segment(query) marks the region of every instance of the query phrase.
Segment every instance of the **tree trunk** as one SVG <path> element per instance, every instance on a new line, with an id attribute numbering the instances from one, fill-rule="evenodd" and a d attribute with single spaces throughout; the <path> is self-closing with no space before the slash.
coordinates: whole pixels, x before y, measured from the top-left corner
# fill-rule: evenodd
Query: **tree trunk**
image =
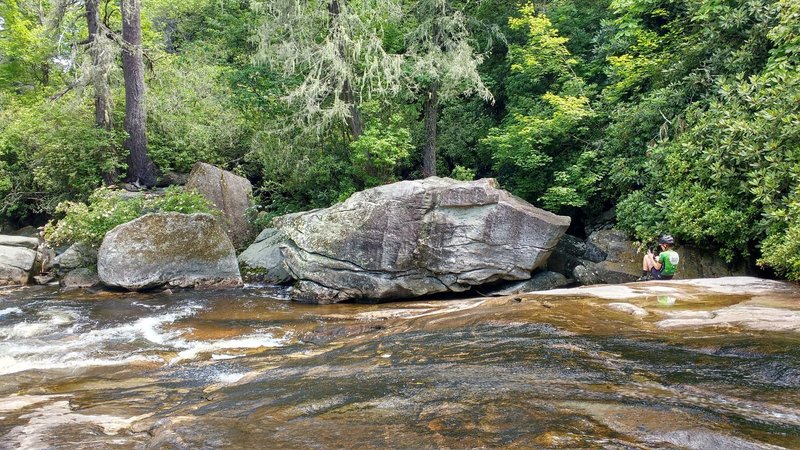
<path id="1" fill-rule="evenodd" d="M 112 105 L 108 80 L 109 58 L 103 56 L 102 41 L 99 8 L 99 0 L 86 0 L 85 4 L 87 19 L 87 25 L 89 33 L 89 49 L 92 59 L 93 70 L 92 79 L 94 88 L 95 122 L 97 127 L 109 131 L 113 129 L 112 116 Z M 114 183 L 118 175 L 114 168 L 102 174 L 105 185 L 109 185 Z M 111 151 L 107 148 L 100 150 Z"/>
<path id="2" fill-rule="evenodd" d="M 363 123 L 360 112 L 356 104 L 355 98 L 349 80 L 345 80 L 342 92 L 340 96 L 342 100 L 348 103 L 350 114 L 347 119 L 348 125 L 351 131 L 352 135 L 354 141 L 358 140 L 363 131 Z"/>
<path id="3" fill-rule="evenodd" d="M 129 152 L 127 177 L 129 181 L 149 187 L 154 186 L 156 182 L 156 169 L 147 152 L 145 90 L 140 11 L 141 7 L 141 0 L 122 0 L 122 32 L 123 46 L 122 57 L 126 99 L 124 127 L 128 135 L 124 143 L 125 149 Z"/>
<path id="4" fill-rule="evenodd" d="M 432 176 L 436 176 L 436 151 L 437 129 L 438 112 L 439 107 L 438 100 L 438 83 L 432 83 L 426 92 L 427 96 L 424 105 L 424 120 L 426 136 L 426 141 L 423 152 L 423 162 L 422 173 L 424 178 Z"/>
<path id="5" fill-rule="evenodd" d="M 342 89 L 339 95 L 340 100 L 348 104 L 349 110 L 349 115 L 347 118 L 348 127 L 350 128 L 353 140 L 357 141 L 363 132 L 363 122 L 361 116 L 350 81 L 351 80 L 345 79 L 342 84 Z M 329 4 L 329 12 L 332 23 L 341 11 L 339 0 L 331 0 Z M 344 59 L 346 54 L 343 44 L 339 44 L 338 51 L 340 58 Z"/>

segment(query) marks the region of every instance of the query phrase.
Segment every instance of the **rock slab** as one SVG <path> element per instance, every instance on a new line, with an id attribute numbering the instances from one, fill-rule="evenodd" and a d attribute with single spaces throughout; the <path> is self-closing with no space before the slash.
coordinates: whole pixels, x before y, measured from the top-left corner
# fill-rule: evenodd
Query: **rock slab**
<path id="1" fill-rule="evenodd" d="M 97 271 L 103 284 L 135 291 L 164 286 L 177 287 L 227 287 L 240 286 L 242 282 L 232 242 L 224 230 L 213 216 L 206 214 L 157 213 L 146 215 L 116 227 L 106 234 L 98 252 Z"/>
<path id="2" fill-rule="evenodd" d="M 532 271 L 543 265 L 570 223 L 570 219 L 539 209 L 499 188 L 493 179 L 461 182 L 445 178 L 431 177 L 423 180 L 403 181 L 358 192 L 344 202 L 328 208 L 278 217 L 273 223 L 288 238 L 280 246 L 286 268 L 296 281 L 292 295 L 296 300 L 323 303 L 332 303 L 355 299 L 385 300 L 417 297 L 444 292 L 461 292 L 475 286 L 502 280 L 524 280 L 530 278 Z"/>
<path id="3" fill-rule="evenodd" d="M 255 230 L 246 218 L 247 209 L 251 206 L 252 186 L 247 179 L 209 164 L 198 162 L 193 167 L 185 186 L 186 190 L 195 191 L 201 194 L 223 213 L 225 228 L 237 249 L 249 244 L 255 234 Z"/>

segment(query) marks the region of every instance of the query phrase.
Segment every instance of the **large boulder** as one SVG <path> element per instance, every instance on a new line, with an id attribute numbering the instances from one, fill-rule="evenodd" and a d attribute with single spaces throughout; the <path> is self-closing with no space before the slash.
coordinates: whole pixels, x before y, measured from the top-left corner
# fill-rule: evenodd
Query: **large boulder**
<path id="1" fill-rule="evenodd" d="M 364 298 L 377 300 L 407 298 L 445 292 L 461 292 L 475 286 L 502 280 L 524 280 L 530 278 L 532 270 L 543 265 L 571 220 L 539 209 L 499 188 L 493 179 L 464 182 L 432 177 L 424 180 L 405 181 L 366 190 L 355 194 L 344 202 L 325 209 L 287 215 L 275 219 L 274 224 L 288 239 L 280 246 L 286 268 L 296 281 L 292 295 L 296 300 L 325 303 Z"/>
<path id="2" fill-rule="evenodd" d="M 276 284 L 289 283 L 293 279 L 284 266 L 284 260 L 279 246 L 288 240 L 283 233 L 274 228 L 268 228 L 263 230 L 249 247 L 239 255 L 238 259 L 243 277 L 249 281 L 255 281 Z"/>
<path id="3" fill-rule="evenodd" d="M 207 214 L 155 213 L 146 215 L 127 223 L 117 226 L 106 234 L 98 252 L 97 270 L 101 281 L 108 286 L 134 290 L 141 290 L 163 286 L 186 287 L 225 287 L 238 286 L 242 284 L 234 249 L 230 239 L 214 217 Z"/>
<path id="4" fill-rule="evenodd" d="M 246 216 L 247 210 L 251 205 L 252 185 L 247 179 L 205 163 L 198 162 L 193 167 L 185 186 L 186 190 L 195 191 L 201 194 L 223 213 L 223 221 L 226 230 L 237 248 L 241 248 L 250 243 L 256 231 L 249 222 Z"/>

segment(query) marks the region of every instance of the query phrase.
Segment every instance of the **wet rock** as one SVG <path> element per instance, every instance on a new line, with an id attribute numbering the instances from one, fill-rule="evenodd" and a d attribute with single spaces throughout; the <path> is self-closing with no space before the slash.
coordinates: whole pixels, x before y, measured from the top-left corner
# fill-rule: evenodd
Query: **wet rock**
<path id="1" fill-rule="evenodd" d="M 585 242 L 579 238 L 569 235 L 564 235 L 561 239 L 548 260 L 547 265 L 548 270 L 560 273 L 564 275 L 568 278 L 575 278 L 574 269 L 577 267 L 583 266 L 603 261 L 607 256 L 605 252 L 593 244 Z"/>
<path id="2" fill-rule="evenodd" d="M 499 188 L 491 178 L 466 183 L 444 178 L 430 177 L 424 180 L 404 181 L 358 192 L 344 202 L 326 209 L 287 215 L 275 219 L 275 224 L 289 239 L 280 246 L 289 273 L 298 281 L 293 294 L 299 300 L 317 302 L 338 302 L 357 298 L 382 299 L 408 298 L 443 292 L 462 292 L 479 285 L 505 280 L 526 280 L 533 270 L 543 265 L 569 224 L 569 219 L 537 208 Z"/>
<path id="3" fill-rule="evenodd" d="M 98 249 L 80 242 L 72 245 L 63 252 L 55 257 L 51 263 L 56 272 L 60 274 L 65 274 L 75 269 L 83 267 L 96 267 Z"/>
<path id="4" fill-rule="evenodd" d="M 650 314 L 645 309 L 630 303 L 608 303 L 607 307 L 611 309 L 629 314 L 635 317 L 646 317 Z"/>
<path id="5" fill-rule="evenodd" d="M 97 266 L 99 277 L 105 285 L 133 290 L 140 290 L 164 286 L 187 287 L 223 287 L 240 286 L 242 282 L 232 243 L 225 232 L 212 215 L 203 214 L 157 213 L 144 216 L 116 227 L 107 233 L 99 249 Z"/>
<path id="6" fill-rule="evenodd" d="M 280 245 L 286 243 L 287 239 L 283 233 L 273 228 L 267 228 L 260 233 L 253 244 L 240 254 L 238 258 L 243 277 L 249 282 L 263 282 L 273 284 L 282 284 L 290 282 L 292 278 L 285 267 L 283 257 L 280 250 Z"/>
<path id="7" fill-rule="evenodd" d="M 592 267 L 593 274 L 604 283 L 616 284 L 636 281 L 641 275 L 641 271 L 643 254 L 639 252 L 637 246 L 627 238 L 627 234 L 618 230 L 610 229 L 596 231 L 587 238 L 587 242 L 594 245 L 607 255 L 605 259 Z"/>
<path id="8" fill-rule="evenodd" d="M 565 286 L 571 282 L 565 276 L 559 273 L 548 271 L 544 271 L 535 274 L 531 279 L 516 283 L 511 284 L 500 289 L 487 293 L 487 295 L 498 296 L 512 295 L 517 294 L 536 291 L 540 291 L 553 289 Z"/>
<path id="9" fill-rule="evenodd" d="M 251 184 L 247 179 L 205 163 L 198 162 L 193 167 L 185 186 L 186 190 L 195 191 L 201 194 L 223 213 L 225 229 L 236 247 L 241 248 L 247 246 L 251 241 L 255 231 L 246 216 L 247 209 L 251 206 L 252 188 Z"/>
<path id="10" fill-rule="evenodd" d="M 82 267 L 73 270 L 66 274 L 60 281 L 60 286 L 66 289 L 85 288 L 89 288 L 97 286 L 100 284 L 100 279 L 96 271 L 90 268 Z"/>
<path id="11" fill-rule="evenodd" d="M 720 326 L 739 325 L 746 328 L 764 331 L 800 331 L 800 311 L 743 304 L 738 304 L 733 306 L 713 311 L 680 311 L 669 314 L 669 318 L 658 322 L 657 326 L 661 328 L 692 328 L 712 326 Z"/>

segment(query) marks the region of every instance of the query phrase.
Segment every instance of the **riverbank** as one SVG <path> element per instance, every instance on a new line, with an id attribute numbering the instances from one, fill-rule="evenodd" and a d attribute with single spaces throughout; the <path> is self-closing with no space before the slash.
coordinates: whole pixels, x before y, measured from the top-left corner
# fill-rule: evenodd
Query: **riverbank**
<path id="1" fill-rule="evenodd" d="M 4 369 L 13 363 L 21 370 L 0 374 L 0 435 L 10 448 L 119 446 L 126 447 L 312 447 L 543 447 L 547 448 L 679 446 L 690 448 L 763 448 L 772 445 L 789 448 L 800 447 L 800 300 L 797 286 L 786 283 L 740 277 L 584 287 L 496 298 L 370 304 L 305 305 L 282 300 L 280 291 L 265 288 L 164 294 L 104 293 L 102 302 L 94 294 L 30 287 L 0 290 L 0 329 Z"/>

